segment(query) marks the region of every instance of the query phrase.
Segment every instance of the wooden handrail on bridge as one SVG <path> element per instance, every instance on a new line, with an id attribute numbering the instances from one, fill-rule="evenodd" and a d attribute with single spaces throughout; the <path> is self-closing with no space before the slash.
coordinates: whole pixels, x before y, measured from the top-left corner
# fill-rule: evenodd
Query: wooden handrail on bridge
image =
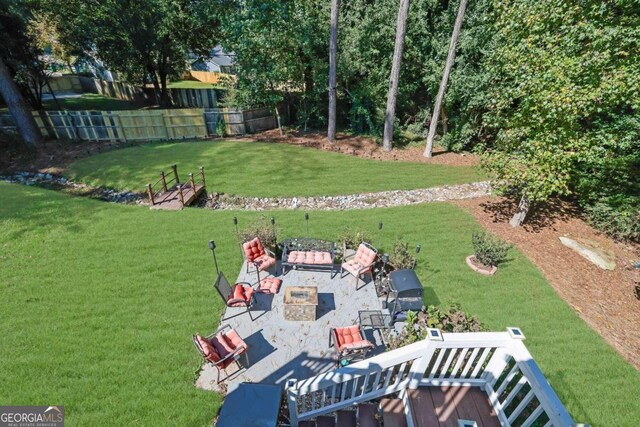
<path id="1" fill-rule="evenodd" d="M 180 183 L 180 182 L 176 164 L 171 166 L 173 176 L 169 180 L 164 171 L 160 172 L 160 179 L 153 184 L 149 183 L 146 188 L 151 205 L 155 205 L 158 197 L 164 193 L 171 191 L 177 191 L 180 201 L 183 206 L 185 205 L 184 190 L 186 186 Z M 205 187 L 206 185 L 204 170 L 203 165 L 199 168 L 201 184 L 196 183 L 193 173 L 189 173 L 188 181 L 186 184 L 187 188 L 191 188 L 194 193 L 196 193 L 198 185 Z M 161 187 L 157 190 L 154 190 L 159 187 Z"/>

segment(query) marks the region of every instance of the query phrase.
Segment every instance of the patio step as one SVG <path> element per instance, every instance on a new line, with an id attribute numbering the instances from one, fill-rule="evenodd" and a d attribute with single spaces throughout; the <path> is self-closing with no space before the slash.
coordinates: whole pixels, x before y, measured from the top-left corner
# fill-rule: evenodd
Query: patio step
<path id="1" fill-rule="evenodd" d="M 407 427 L 407 423 L 404 411 L 404 405 L 401 399 L 395 398 L 386 398 L 381 400 L 380 405 L 382 413 L 383 423 L 384 427 Z"/>
<path id="2" fill-rule="evenodd" d="M 371 404 L 359 404 L 357 412 L 358 412 L 358 427 L 380 427 L 380 421 L 376 418 L 377 412 L 377 405 Z"/>

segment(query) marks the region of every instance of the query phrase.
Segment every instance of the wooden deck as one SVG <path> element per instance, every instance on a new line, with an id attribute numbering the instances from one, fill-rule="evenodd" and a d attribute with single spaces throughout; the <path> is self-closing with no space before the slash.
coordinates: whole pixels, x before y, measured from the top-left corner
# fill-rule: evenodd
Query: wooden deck
<path id="1" fill-rule="evenodd" d="M 184 200 L 184 206 L 179 198 L 179 193 L 176 187 L 171 188 L 166 192 L 164 192 L 155 197 L 154 202 L 155 202 L 152 206 L 153 209 L 158 209 L 179 210 L 193 203 L 204 190 L 205 189 L 204 185 L 197 185 L 193 189 L 190 184 L 187 184 L 182 187 L 182 191 Z"/>
<path id="2" fill-rule="evenodd" d="M 416 427 L 459 427 L 458 420 L 466 420 L 475 421 L 478 427 L 501 427 L 495 412 L 489 402 L 487 394 L 478 387 L 461 387 L 423 387 L 408 391 Z"/>

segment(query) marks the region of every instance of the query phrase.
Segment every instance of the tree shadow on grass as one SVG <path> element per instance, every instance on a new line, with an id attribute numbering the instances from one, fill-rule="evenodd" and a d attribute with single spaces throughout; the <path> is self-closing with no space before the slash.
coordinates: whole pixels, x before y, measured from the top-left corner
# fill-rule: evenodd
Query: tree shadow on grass
<path id="1" fill-rule="evenodd" d="M 71 196 L 59 194 L 54 191 L 14 184 L 1 185 L 3 203 L 0 207 L 0 221 L 12 221 L 17 226 L 9 232 L 9 239 L 17 239 L 22 237 L 25 233 L 39 229 L 50 229 L 54 227 L 62 227 L 67 231 L 75 233 L 81 232 L 85 229 L 84 224 L 91 224 L 91 217 L 101 211 L 101 207 L 98 202 L 78 200 Z"/>
<path id="2" fill-rule="evenodd" d="M 560 222 L 567 222 L 574 218 L 580 217 L 581 213 L 575 201 L 569 200 L 554 199 L 546 202 L 533 205 L 523 225 L 524 231 L 537 233 L 541 231 L 545 228 L 550 228 L 556 232 L 555 225 Z M 497 201 L 492 201 L 479 204 L 485 213 L 489 215 L 494 223 L 508 223 L 517 208 L 517 200 L 509 198 L 503 198 Z"/>

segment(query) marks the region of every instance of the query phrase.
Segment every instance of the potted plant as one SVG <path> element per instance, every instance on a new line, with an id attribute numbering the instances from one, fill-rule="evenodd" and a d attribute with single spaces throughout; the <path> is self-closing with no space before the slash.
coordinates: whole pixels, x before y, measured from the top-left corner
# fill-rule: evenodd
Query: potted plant
<path id="1" fill-rule="evenodd" d="M 498 264 L 506 258 L 507 253 L 511 246 L 495 237 L 491 236 L 484 232 L 480 233 L 473 233 L 472 238 L 472 242 L 474 250 L 474 255 L 466 257 L 466 262 L 471 269 L 479 273 L 486 275 L 493 275 L 497 270 Z"/>

